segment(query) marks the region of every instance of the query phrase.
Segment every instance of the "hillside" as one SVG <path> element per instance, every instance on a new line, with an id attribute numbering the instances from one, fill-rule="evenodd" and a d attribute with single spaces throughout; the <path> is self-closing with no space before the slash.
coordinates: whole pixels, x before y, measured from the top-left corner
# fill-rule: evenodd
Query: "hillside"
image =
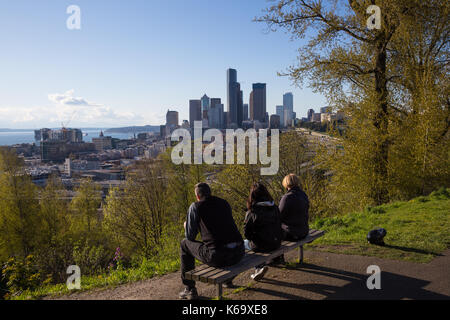
<path id="1" fill-rule="evenodd" d="M 430 262 L 435 257 L 441 257 L 444 251 L 450 247 L 450 189 L 441 189 L 426 197 L 421 197 L 405 202 L 396 202 L 373 208 L 368 208 L 363 212 L 353 213 L 337 217 L 319 219 L 312 223 L 311 227 L 322 229 L 327 232 L 325 236 L 306 247 L 309 252 L 306 257 L 311 254 L 320 256 L 319 252 L 331 252 L 342 256 L 347 255 L 370 256 L 388 259 L 393 267 L 400 260 L 424 263 Z M 136 286 L 144 291 L 146 281 L 153 285 L 155 280 L 145 280 L 168 274 L 161 279 L 171 279 L 171 287 L 178 288 L 179 275 L 172 273 L 180 268 L 178 258 L 174 258 L 160 265 L 148 264 L 145 269 L 137 269 L 117 270 L 94 277 L 82 277 L 82 291 L 86 291 L 87 298 L 91 289 L 102 288 L 112 291 L 123 285 L 127 288 Z M 64 284 L 38 288 L 35 292 L 25 292 L 17 299 L 28 299 L 39 298 L 47 295 L 56 296 L 69 293 Z M 366 240 L 366 233 L 374 227 L 383 227 L 388 231 L 385 241 L 386 245 L 382 247 L 368 244 Z M 213 292 L 213 288 L 208 287 L 207 292 Z M 105 294 L 100 294 L 104 299 L 109 297 Z M 292 268 L 292 262 L 286 266 Z"/>
<path id="2" fill-rule="evenodd" d="M 318 219 L 312 224 L 315 228 L 327 231 L 326 235 L 308 247 L 317 250 L 347 254 L 353 254 L 419 262 L 428 262 L 441 253 L 450 246 L 450 189 L 441 189 L 426 197 L 419 197 L 406 202 L 396 202 L 376 207 L 368 208 L 364 211 L 331 218 Z M 366 241 L 367 232 L 376 227 L 386 228 L 385 247 L 371 245 Z"/>

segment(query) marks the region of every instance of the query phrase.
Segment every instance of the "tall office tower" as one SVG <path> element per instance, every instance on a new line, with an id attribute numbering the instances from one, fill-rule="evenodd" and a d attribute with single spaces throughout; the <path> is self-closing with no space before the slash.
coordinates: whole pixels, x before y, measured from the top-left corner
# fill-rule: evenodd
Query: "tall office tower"
<path id="1" fill-rule="evenodd" d="M 226 129 L 228 124 L 228 112 L 223 112 L 223 119 L 222 128 Z"/>
<path id="2" fill-rule="evenodd" d="M 250 95 L 250 120 L 257 120 L 261 122 L 265 122 L 266 114 L 266 83 L 256 83 L 252 85 L 253 89 Z"/>
<path id="3" fill-rule="evenodd" d="M 283 104 L 284 108 L 288 110 L 288 119 L 284 121 L 290 125 L 294 116 L 293 113 L 293 94 L 290 92 L 289 92 L 283 95 Z"/>
<path id="4" fill-rule="evenodd" d="M 247 104 L 243 104 L 243 121 L 247 121 L 249 118 L 249 105 Z"/>
<path id="5" fill-rule="evenodd" d="M 160 125 L 160 137 L 164 139 L 166 136 L 166 126 L 164 125 Z"/>
<path id="6" fill-rule="evenodd" d="M 280 105 L 276 106 L 276 116 L 277 114 L 280 118 L 280 126 L 283 127 L 284 127 L 284 107 L 283 105 Z"/>
<path id="7" fill-rule="evenodd" d="M 312 119 L 313 122 L 321 122 L 321 113 L 314 113 Z"/>
<path id="8" fill-rule="evenodd" d="M 287 107 L 286 109 L 283 105 L 283 121 L 284 119 L 283 126 L 286 127 L 290 127 L 292 122 L 291 120 L 290 111 Z"/>
<path id="9" fill-rule="evenodd" d="M 270 116 L 270 129 L 279 129 L 281 127 L 280 120 L 280 116 L 276 114 Z"/>
<path id="10" fill-rule="evenodd" d="M 194 126 L 194 121 L 201 121 L 202 119 L 201 104 L 201 100 L 190 100 L 189 103 L 189 113 L 190 117 L 189 118 L 189 122 L 192 129 Z"/>
<path id="11" fill-rule="evenodd" d="M 223 104 L 218 104 L 216 103 L 215 105 L 210 107 L 208 120 L 209 128 L 220 129 L 223 127 L 223 108 L 224 108 Z"/>
<path id="12" fill-rule="evenodd" d="M 221 104 L 222 102 L 221 103 L 221 98 L 210 98 L 210 108 L 214 107 L 217 104 Z"/>
<path id="13" fill-rule="evenodd" d="M 205 94 L 201 99 L 201 104 L 202 114 L 205 114 L 205 110 L 206 111 L 206 115 L 210 107 L 210 98 Z"/>
<path id="14" fill-rule="evenodd" d="M 307 113 L 307 117 L 309 122 L 312 122 L 313 121 L 314 113 L 315 113 L 314 109 L 309 109 Z"/>
<path id="15" fill-rule="evenodd" d="M 238 93 L 238 97 L 237 116 L 237 124 L 238 128 L 241 128 L 244 115 L 243 106 L 243 92 L 244 91 L 240 90 L 240 85 L 238 82 L 239 88 Z"/>
<path id="16" fill-rule="evenodd" d="M 238 112 L 237 107 L 238 109 L 238 100 L 239 96 L 240 86 L 237 82 L 237 71 L 231 68 L 227 70 L 227 105 L 228 123 L 229 125 L 233 124 L 233 123 L 237 125 L 238 120 L 237 116 Z"/>
<path id="17" fill-rule="evenodd" d="M 168 132 L 166 133 L 170 134 L 178 127 L 179 123 L 179 115 L 177 111 L 172 111 L 168 110 L 166 116 L 166 129 Z"/>
<path id="18" fill-rule="evenodd" d="M 175 127 L 179 125 L 179 113 L 176 111 L 172 111 L 168 110 L 166 116 L 166 125 L 173 126 Z"/>

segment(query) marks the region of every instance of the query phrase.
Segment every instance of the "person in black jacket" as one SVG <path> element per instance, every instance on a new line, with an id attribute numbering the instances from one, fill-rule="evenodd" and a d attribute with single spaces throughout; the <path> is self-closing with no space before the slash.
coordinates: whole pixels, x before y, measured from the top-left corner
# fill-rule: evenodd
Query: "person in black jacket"
<path id="1" fill-rule="evenodd" d="M 282 198 L 279 205 L 283 232 L 285 240 L 294 241 L 299 241 L 308 235 L 309 231 L 308 218 L 309 220 L 309 201 L 305 192 L 300 189 L 298 177 L 294 174 L 289 174 L 282 180 L 283 187 L 287 189 L 287 193 Z"/>
<path id="2" fill-rule="evenodd" d="M 195 193 L 198 201 L 194 203 L 190 206 L 185 224 L 185 234 L 186 238 L 181 241 L 181 279 L 186 288 L 178 295 L 182 299 L 196 299 L 198 295 L 195 285 L 195 281 L 185 279 L 185 273 L 195 268 L 195 258 L 213 267 L 220 267 L 229 266 L 238 263 L 243 257 L 245 253 L 245 249 L 243 239 L 236 225 L 232 215 L 232 209 L 226 200 L 211 195 L 211 191 L 207 183 L 200 183 L 195 186 Z M 197 233 L 201 234 L 202 242 L 196 240 Z"/>
<path id="3" fill-rule="evenodd" d="M 289 174 L 284 178 L 282 183 L 284 188 L 287 189 L 287 193 L 282 198 L 279 205 L 281 223 L 283 232 L 283 240 L 294 241 L 299 241 L 308 235 L 309 231 L 308 218 L 309 220 L 309 201 L 305 192 L 301 190 L 298 177 L 294 174 Z M 278 263 L 284 263 L 284 256 L 280 256 L 276 261 Z"/>
<path id="4" fill-rule="evenodd" d="M 249 198 L 247 202 L 247 210 L 244 223 L 245 243 L 247 249 L 257 252 L 269 252 L 277 249 L 281 245 L 282 237 L 282 233 L 279 209 L 274 203 L 270 194 L 264 185 L 260 183 L 256 183 L 251 187 Z M 267 270 L 267 266 L 263 265 L 255 267 L 255 273 L 251 275 L 251 278 L 257 281 L 263 277 Z"/>

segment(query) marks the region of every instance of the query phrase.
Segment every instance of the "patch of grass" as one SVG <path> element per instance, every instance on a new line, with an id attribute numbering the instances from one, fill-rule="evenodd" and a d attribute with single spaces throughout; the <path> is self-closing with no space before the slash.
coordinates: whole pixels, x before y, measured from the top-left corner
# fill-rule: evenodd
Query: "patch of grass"
<path id="1" fill-rule="evenodd" d="M 26 290 L 17 296 L 12 296 L 11 299 L 18 300 L 22 300 L 39 299 L 46 296 L 52 296 L 67 295 L 99 288 L 104 289 L 113 288 L 119 285 L 131 282 L 134 282 L 151 278 L 155 276 L 159 276 L 179 270 L 180 266 L 179 259 L 174 258 L 156 261 L 144 260 L 138 268 L 120 269 L 94 276 L 81 276 L 81 290 L 68 290 L 66 284 L 62 284 L 43 286 L 33 291 Z"/>
<path id="2" fill-rule="evenodd" d="M 310 227 L 325 230 L 327 234 L 306 247 L 319 250 L 347 254 L 354 254 L 425 263 L 430 261 L 450 246 L 450 189 L 443 188 L 425 197 L 419 197 L 406 202 L 396 202 L 377 207 L 367 208 L 362 212 L 352 213 L 342 216 L 317 219 Z M 377 246 L 369 244 L 366 239 L 367 233 L 371 230 L 379 227 L 385 228 L 387 232 L 385 239 L 386 246 Z"/>

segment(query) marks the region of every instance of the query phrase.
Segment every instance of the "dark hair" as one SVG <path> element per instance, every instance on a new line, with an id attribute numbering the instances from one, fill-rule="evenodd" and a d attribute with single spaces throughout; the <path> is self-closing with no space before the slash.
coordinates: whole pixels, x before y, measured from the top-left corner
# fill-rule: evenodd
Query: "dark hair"
<path id="1" fill-rule="evenodd" d="M 195 185 L 195 192 L 197 196 L 201 199 L 205 199 L 211 196 L 211 190 L 208 184 L 204 183 L 199 183 Z"/>
<path id="2" fill-rule="evenodd" d="M 260 202 L 269 201 L 273 201 L 272 197 L 265 186 L 261 183 L 254 183 L 251 188 L 250 191 L 249 197 L 247 201 L 247 209 L 250 210 L 253 208 L 256 203 Z"/>

